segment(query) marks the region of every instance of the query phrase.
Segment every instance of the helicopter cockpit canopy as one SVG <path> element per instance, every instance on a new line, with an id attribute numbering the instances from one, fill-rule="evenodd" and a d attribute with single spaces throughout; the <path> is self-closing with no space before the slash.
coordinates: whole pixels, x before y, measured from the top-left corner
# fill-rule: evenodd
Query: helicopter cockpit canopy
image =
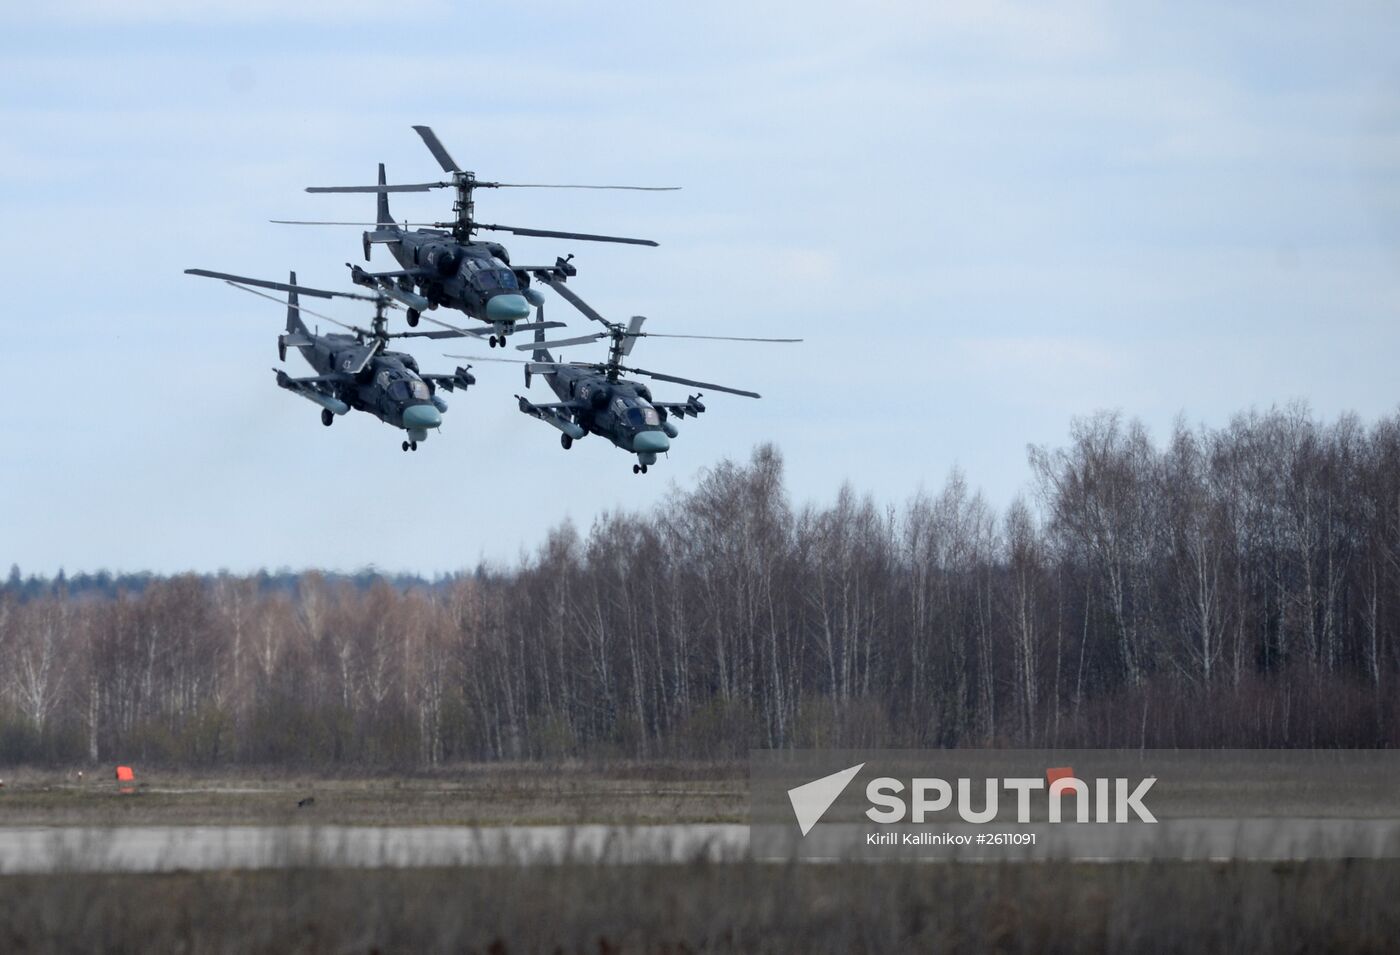
<path id="1" fill-rule="evenodd" d="M 519 290 L 519 284 L 514 272 L 499 261 L 493 258 L 481 258 L 469 257 L 466 261 L 467 277 L 474 287 L 483 292 L 490 292 L 500 290 L 515 292 Z"/>
<path id="2" fill-rule="evenodd" d="M 634 429 L 660 426 L 658 411 L 648 402 L 644 399 L 627 396 L 616 398 L 613 405 L 613 412 L 621 420 Z"/>
<path id="3" fill-rule="evenodd" d="M 431 393 L 426 383 L 420 379 L 405 372 L 386 371 L 381 374 L 379 384 L 391 399 L 400 403 L 431 400 Z"/>

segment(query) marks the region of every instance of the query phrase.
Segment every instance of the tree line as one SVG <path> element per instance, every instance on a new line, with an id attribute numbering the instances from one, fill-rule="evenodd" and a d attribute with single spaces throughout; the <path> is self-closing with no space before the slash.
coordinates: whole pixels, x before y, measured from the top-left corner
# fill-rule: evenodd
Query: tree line
<path id="1" fill-rule="evenodd" d="M 30 762 L 137 760 L 160 763 L 425 767 L 454 761 L 608 756 L 741 757 L 750 747 L 879 746 L 1396 746 L 1399 709 L 1390 690 L 1400 661 L 1400 413 L 1367 426 L 1351 415 L 1326 423 L 1295 407 L 1239 415 L 1223 428 L 1177 426 L 1162 446 L 1138 423 L 1109 412 L 1075 422 L 1066 446 L 1028 449 L 1034 485 L 1000 512 L 954 472 L 940 489 L 885 508 L 847 486 L 830 503 L 795 507 L 784 487 L 782 458 L 771 445 L 709 469 L 694 487 L 649 513 L 605 512 L 585 534 L 563 524 L 519 565 L 438 580 L 321 575 L 139 577 L 139 587 L 12 579 L 0 591 L 0 760 Z"/>

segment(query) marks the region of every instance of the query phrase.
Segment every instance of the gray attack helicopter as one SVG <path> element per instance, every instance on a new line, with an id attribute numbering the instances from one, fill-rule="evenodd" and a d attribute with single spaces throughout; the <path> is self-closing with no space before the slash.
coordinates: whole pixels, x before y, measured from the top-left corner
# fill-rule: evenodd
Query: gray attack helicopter
<path id="1" fill-rule="evenodd" d="M 607 320 L 547 270 L 535 274 L 590 319 L 603 325 L 606 331 L 551 342 L 544 339 L 543 304 L 539 305 L 534 342 L 517 346 L 518 350 L 534 350 L 531 361 L 478 356 L 475 360 L 523 363 L 527 389 L 535 374 L 544 378 L 560 401 L 536 404 L 517 394 L 520 411 L 560 430 L 562 448 L 571 449 L 573 442 L 591 433 L 609 439 L 615 446 L 638 457 L 632 473 L 646 473 L 659 454 L 667 451 L 679 432 L 671 417 L 697 416 L 706 410 L 699 393 L 688 396 L 685 402 L 655 402 L 647 384 L 620 377 L 623 372 L 659 380 L 758 399 L 758 393 L 622 365 L 622 359 L 630 354 L 638 338 L 647 337 L 757 342 L 796 343 L 803 339 L 650 333 L 641 330 L 646 317 L 634 315 L 626 326 Z M 607 361 L 600 363 L 555 361 L 548 349 L 591 343 L 606 339 L 610 341 Z M 469 358 L 473 356 L 447 355 L 453 358 Z"/>
<path id="2" fill-rule="evenodd" d="M 656 246 L 651 240 L 480 223 L 475 217 L 474 191 L 482 188 L 549 188 L 672 191 L 680 187 L 514 183 L 479 180 L 473 172 L 460 169 L 429 126 L 413 126 L 451 180 L 410 184 L 386 184 L 384 164 L 379 165 L 378 184 L 367 186 L 307 187 L 310 193 L 377 193 L 377 219 L 374 223 L 291 220 L 271 220 L 279 224 L 371 226 L 362 236 L 364 259 L 369 262 L 372 245 L 384 244 L 401 267 L 398 271 L 371 272 L 347 262 L 354 283 L 377 290 L 406 306 L 409 325 L 416 326 L 423 311 L 445 305 L 491 325 L 490 347 L 505 346 L 507 337 L 544 300 L 539 291 L 530 287 L 529 274 L 543 272 L 566 278 L 577 273 L 569 259 L 557 259 L 554 266 L 512 266 L 508 251 L 500 243 L 473 238 L 477 231 L 507 232 L 515 235 Z M 392 219 L 387 193 L 422 192 L 440 188 L 455 189 L 454 220 L 447 222 L 398 224 Z"/>
<path id="3" fill-rule="evenodd" d="M 370 413 L 386 423 L 408 433 L 401 450 L 417 450 L 417 443 L 426 439 L 429 431 L 440 426 L 448 405 L 435 391 L 467 388 L 476 382 L 466 366 L 449 375 L 421 373 L 413 356 L 385 349 L 389 339 L 415 337 L 435 339 L 475 336 L 471 331 L 456 329 L 436 331 L 389 333 L 384 309 L 394 306 L 386 296 L 330 291 L 299 285 L 292 271 L 286 284 L 200 269 L 186 269 L 188 274 L 221 279 L 236 288 L 282 304 L 281 299 L 256 291 L 256 287 L 288 292 L 286 330 L 278 339 L 279 360 L 285 361 L 288 348 L 297 349 L 317 373 L 307 377 L 293 377 L 274 367 L 278 385 L 321 406 L 322 425 L 331 426 L 336 416 L 357 410 Z M 323 298 L 339 297 L 372 301 L 376 310 L 369 330 L 347 324 L 299 305 L 299 294 Z M 346 329 L 350 334 L 313 332 L 302 320 L 302 312 Z"/>

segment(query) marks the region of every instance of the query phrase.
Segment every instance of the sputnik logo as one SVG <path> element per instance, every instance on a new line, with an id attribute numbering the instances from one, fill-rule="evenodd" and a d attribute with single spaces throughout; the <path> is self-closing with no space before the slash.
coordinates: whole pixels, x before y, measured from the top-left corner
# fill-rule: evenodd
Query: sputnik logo
<path id="1" fill-rule="evenodd" d="M 1127 824 L 1133 814 L 1140 822 L 1154 824 L 1158 821 L 1143 800 L 1156 781 L 1156 777 L 1141 778 L 1130 792 L 1130 778 L 1096 778 L 1091 782 L 1077 778 L 1071 767 L 1049 767 L 1043 777 L 991 777 L 975 781 L 986 792 L 979 807 L 973 794 L 974 780 L 964 776 L 952 781 L 939 778 L 915 778 L 908 781 L 884 776 L 870 780 L 864 793 L 871 805 L 864 814 L 870 821 L 883 825 L 901 823 L 912 818 L 914 824 L 923 824 L 929 815 L 953 810 L 962 821 L 979 825 L 997 820 L 999 799 L 1002 789 L 1015 794 L 1016 823 L 1030 823 L 1032 792 L 1046 792 L 1048 823 L 1061 823 L 1063 799 L 1073 796 L 1077 823 L 1089 823 L 1092 805 L 1097 807 L 1095 822 Z M 866 764 L 861 763 L 786 791 L 803 837 L 809 834 Z"/>
<path id="2" fill-rule="evenodd" d="M 802 834 L 805 837 L 864 766 L 862 763 L 791 789 L 787 793 Z"/>

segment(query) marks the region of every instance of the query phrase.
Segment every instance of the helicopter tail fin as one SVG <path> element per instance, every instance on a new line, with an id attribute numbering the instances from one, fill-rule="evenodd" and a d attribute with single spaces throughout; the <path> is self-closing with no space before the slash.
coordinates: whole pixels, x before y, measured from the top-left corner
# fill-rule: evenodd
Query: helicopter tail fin
<path id="1" fill-rule="evenodd" d="M 393 225 L 394 221 L 390 213 L 386 192 L 380 191 L 377 195 L 377 222 L 381 225 Z M 378 166 L 378 184 L 382 186 L 386 184 L 385 165 L 381 162 Z"/>
<path id="2" fill-rule="evenodd" d="M 534 340 L 536 346 L 532 353 L 533 360 L 537 362 L 552 362 L 553 360 L 548 350 L 541 345 L 545 340 L 545 333 L 543 311 L 543 304 L 537 305 L 536 327 L 534 333 Z"/>
<path id="3" fill-rule="evenodd" d="M 366 262 L 371 261 L 371 247 L 375 242 L 398 242 L 399 230 L 391 215 L 388 204 L 387 194 L 381 191 L 377 193 L 376 230 L 362 233 L 363 256 Z M 386 184 L 385 164 L 380 163 L 378 167 L 378 183 L 381 187 Z"/>
<path id="4" fill-rule="evenodd" d="M 288 333 L 299 333 L 305 336 L 309 336 L 309 330 L 301 318 L 298 303 L 298 293 L 293 289 L 288 291 L 288 307 L 286 329 Z M 297 284 L 296 273 L 292 270 L 289 274 L 289 284 L 293 286 Z"/>

